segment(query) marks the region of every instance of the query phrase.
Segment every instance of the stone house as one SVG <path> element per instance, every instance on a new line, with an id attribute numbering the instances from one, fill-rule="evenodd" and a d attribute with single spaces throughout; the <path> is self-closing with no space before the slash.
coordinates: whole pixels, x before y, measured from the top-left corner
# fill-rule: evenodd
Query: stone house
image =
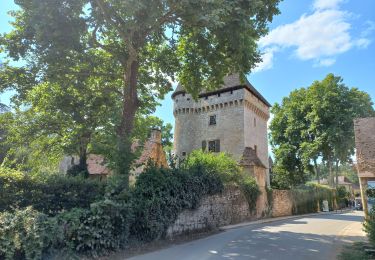
<path id="1" fill-rule="evenodd" d="M 269 186 L 269 162 L 267 128 L 267 123 L 270 114 L 269 110 L 271 105 L 248 81 L 242 82 L 238 74 L 233 74 L 224 78 L 224 83 L 219 89 L 199 94 L 198 100 L 194 100 L 191 95 L 187 93 L 181 85 L 178 85 L 172 96 L 174 103 L 173 113 L 175 118 L 174 137 L 174 151 L 177 156 L 182 158 L 194 150 L 199 149 L 214 152 L 226 152 L 230 154 L 238 161 L 242 159 L 247 148 L 251 148 L 255 155 L 266 171 L 264 179 Z"/>
<path id="2" fill-rule="evenodd" d="M 360 182 L 360 186 L 362 202 L 363 207 L 366 218 L 368 217 L 368 210 L 366 190 L 368 185 L 368 181 L 375 181 L 375 117 L 369 117 L 367 118 L 359 118 L 354 120 L 355 141 L 356 149 L 357 169 L 358 175 Z"/>
<path id="3" fill-rule="evenodd" d="M 131 146 L 134 153 L 137 149 L 141 150 L 141 154 L 138 158 L 133 165 L 133 169 L 130 174 L 129 178 L 131 182 L 135 182 L 136 177 L 143 171 L 149 160 L 152 160 L 157 166 L 162 167 L 168 167 L 166 156 L 161 143 L 162 136 L 161 135 L 161 131 L 158 129 L 152 129 L 150 137 L 142 146 L 139 141 L 135 141 Z M 87 165 L 89 173 L 89 178 L 106 178 L 111 172 L 103 156 L 94 154 L 89 154 L 87 158 Z M 60 162 L 59 171 L 65 174 L 73 165 L 78 164 L 79 160 L 78 156 L 65 156 L 63 160 Z"/>

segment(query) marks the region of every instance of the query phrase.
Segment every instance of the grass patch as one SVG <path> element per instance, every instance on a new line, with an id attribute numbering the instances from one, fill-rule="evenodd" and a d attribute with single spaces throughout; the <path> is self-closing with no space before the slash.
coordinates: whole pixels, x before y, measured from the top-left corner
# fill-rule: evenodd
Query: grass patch
<path id="1" fill-rule="evenodd" d="M 370 250 L 375 250 L 375 248 L 370 245 L 370 244 L 362 242 L 356 242 L 351 245 L 345 247 L 338 257 L 339 260 L 364 260 L 375 259 L 375 252 L 371 252 Z"/>

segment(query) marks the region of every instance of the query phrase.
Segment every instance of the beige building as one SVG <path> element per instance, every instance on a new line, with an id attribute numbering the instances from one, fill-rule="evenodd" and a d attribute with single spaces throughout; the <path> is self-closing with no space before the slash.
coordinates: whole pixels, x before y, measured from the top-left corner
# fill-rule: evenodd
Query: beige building
<path id="1" fill-rule="evenodd" d="M 368 185 L 368 181 L 375 181 L 375 117 L 370 117 L 366 118 L 359 118 L 354 120 L 355 140 L 356 148 L 357 168 L 358 176 L 360 181 L 360 185 L 362 202 L 363 207 L 366 218 L 368 217 L 368 212 L 367 197 L 366 192 Z"/>
<path id="2" fill-rule="evenodd" d="M 182 157 L 197 149 L 201 149 L 213 152 L 226 152 L 232 155 L 239 162 L 242 158 L 246 147 L 252 148 L 263 165 L 268 169 L 269 165 L 267 129 L 267 122 L 269 118 L 269 111 L 270 105 L 266 100 L 247 80 L 242 83 L 238 75 L 229 75 L 224 80 L 224 85 L 216 91 L 208 92 L 200 94 L 198 100 L 193 100 L 192 96 L 186 92 L 180 84 L 172 95 L 174 103 L 174 108 L 173 112 L 175 117 L 174 140 L 174 151 L 177 156 Z M 265 179 L 269 185 L 269 174 Z"/>

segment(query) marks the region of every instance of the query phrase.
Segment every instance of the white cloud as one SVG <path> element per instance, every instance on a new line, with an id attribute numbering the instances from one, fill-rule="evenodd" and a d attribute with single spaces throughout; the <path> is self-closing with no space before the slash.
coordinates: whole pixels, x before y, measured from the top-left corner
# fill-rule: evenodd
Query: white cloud
<path id="1" fill-rule="evenodd" d="M 273 62 L 274 52 L 278 51 L 276 47 L 273 48 L 268 48 L 264 50 L 262 56 L 262 60 L 253 71 L 254 72 L 259 72 L 264 70 L 271 69 L 273 66 Z"/>
<path id="2" fill-rule="evenodd" d="M 354 47 L 361 48 L 366 48 L 370 43 L 368 37 L 375 28 L 374 22 L 366 22 L 367 28 L 363 31 L 358 39 L 354 38 L 351 34 L 351 25 L 350 20 L 354 15 L 339 8 L 339 4 L 345 0 L 317 0 L 313 2 L 313 12 L 310 14 L 304 14 L 297 20 L 291 23 L 279 26 L 274 29 L 259 41 L 259 46 L 266 53 L 263 55 L 264 61 L 254 70 L 255 72 L 271 68 L 273 64 L 272 60 L 277 52 L 288 48 L 293 50 L 294 56 L 301 60 L 312 60 L 314 66 L 330 66 L 335 63 L 337 55 L 346 52 Z"/>
<path id="3" fill-rule="evenodd" d="M 336 61 L 336 59 L 332 58 L 325 58 L 327 59 L 322 59 L 317 62 L 317 64 L 316 62 L 314 66 L 317 67 L 327 67 L 333 65 Z"/>
<path id="4" fill-rule="evenodd" d="M 313 4 L 314 9 L 318 10 L 329 9 L 333 9 L 338 8 L 339 4 L 343 2 L 343 0 L 315 0 Z"/>

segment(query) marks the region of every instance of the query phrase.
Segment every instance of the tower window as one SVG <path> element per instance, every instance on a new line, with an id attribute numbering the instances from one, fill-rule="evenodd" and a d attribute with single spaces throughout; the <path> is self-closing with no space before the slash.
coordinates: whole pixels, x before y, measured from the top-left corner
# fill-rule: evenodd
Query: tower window
<path id="1" fill-rule="evenodd" d="M 216 125 L 216 115 L 211 115 L 209 118 L 209 125 Z"/>
<path id="2" fill-rule="evenodd" d="M 256 118 L 254 118 L 254 127 L 256 127 Z"/>
<path id="3" fill-rule="evenodd" d="M 186 156 L 186 152 L 182 152 L 182 156 Z"/>
<path id="4" fill-rule="evenodd" d="M 220 141 L 218 138 L 217 140 L 213 140 L 208 142 L 208 148 L 209 152 L 220 152 Z"/>
<path id="5" fill-rule="evenodd" d="M 255 154 L 257 154 L 257 145 L 254 145 Z"/>

